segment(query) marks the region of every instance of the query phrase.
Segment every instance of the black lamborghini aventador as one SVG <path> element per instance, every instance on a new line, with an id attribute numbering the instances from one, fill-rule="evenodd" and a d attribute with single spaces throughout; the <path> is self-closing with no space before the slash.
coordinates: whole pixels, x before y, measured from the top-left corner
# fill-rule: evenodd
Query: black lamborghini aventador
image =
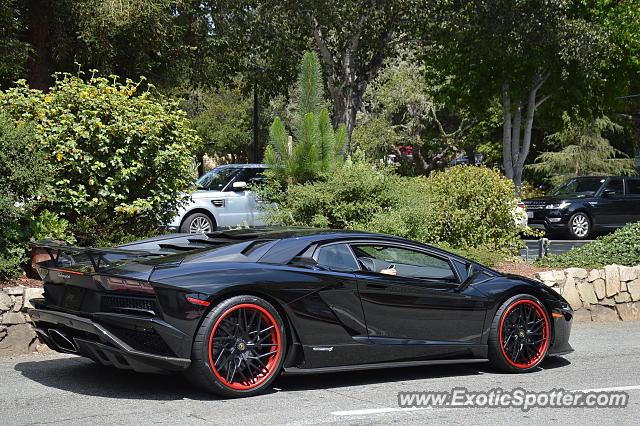
<path id="1" fill-rule="evenodd" d="M 32 300 L 31 317 L 39 337 L 55 351 L 79 354 L 104 365 L 144 372 L 181 371 L 198 386 L 224 396 L 249 396 L 263 391 L 280 375 L 451 363 L 491 362 L 497 368 L 511 372 L 533 371 L 546 356 L 567 354 L 573 350 L 568 342 L 573 312 L 561 295 L 535 280 L 503 274 L 443 250 L 401 238 L 360 232 L 307 229 L 250 229 L 200 234 L 173 234 L 106 249 L 69 247 L 44 241 L 32 243 L 34 250 L 48 254 L 36 266 L 44 282 L 44 298 Z"/>

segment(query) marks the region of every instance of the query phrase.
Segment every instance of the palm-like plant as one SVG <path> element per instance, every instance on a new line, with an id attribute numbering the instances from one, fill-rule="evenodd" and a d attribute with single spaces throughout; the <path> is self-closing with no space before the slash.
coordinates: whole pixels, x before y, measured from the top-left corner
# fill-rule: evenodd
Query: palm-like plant
<path id="1" fill-rule="evenodd" d="M 292 132 L 295 137 L 290 137 L 282 120 L 277 116 L 270 128 L 270 142 L 265 151 L 265 162 L 271 166 L 270 174 L 280 182 L 285 182 L 289 185 L 317 180 L 332 172 L 342 160 L 342 152 L 346 137 L 346 126 L 342 124 L 334 131 L 327 109 L 323 107 L 323 86 L 321 76 L 320 62 L 316 54 L 311 52 L 306 52 L 303 57 L 294 94 L 294 105 L 295 115 Z"/>

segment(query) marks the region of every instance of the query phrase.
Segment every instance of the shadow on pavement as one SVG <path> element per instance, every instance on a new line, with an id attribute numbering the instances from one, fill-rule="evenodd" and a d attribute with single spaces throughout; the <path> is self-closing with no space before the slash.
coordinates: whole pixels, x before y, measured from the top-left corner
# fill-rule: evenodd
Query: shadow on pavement
<path id="1" fill-rule="evenodd" d="M 144 374 L 101 366 L 88 360 L 73 357 L 39 361 L 21 362 L 14 367 L 25 377 L 48 387 L 84 395 L 115 398 L 168 401 L 185 399 L 198 400 L 220 400 L 216 396 L 199 390 L 192 385 L 180 374 L 166 375 Z M 501 374 L 487 363 L 475 364 L 411 367 L 310 375 L 284 376 L 275 381 L 272 388 L 265 393 L 275 392 L 279 390 L 283 392 L 379 384 L 451 377 L 452 385 L 459 384 L 459 377 L 483 374 Z M 544 361 L 538 369 L 547 370 L 563 367 L 571 363 L 562 357 L 553 357 Z M 536 372 L 530 373 L 535 376 Z"/>

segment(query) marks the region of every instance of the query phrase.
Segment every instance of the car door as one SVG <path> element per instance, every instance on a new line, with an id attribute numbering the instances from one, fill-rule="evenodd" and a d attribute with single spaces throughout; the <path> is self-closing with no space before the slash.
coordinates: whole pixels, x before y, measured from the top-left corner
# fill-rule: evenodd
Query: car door
<path id="1" fill-rule="evenodd" d="M 610 178 L 605 184 L 601 190 L 596 202 L 591 204 L 593 208 L 594 221 L 597 226 L 607 228 L 613 228 L 622 226 L 626 223 L 627 213 L 627 201 L 624 192 L 624 184 L 622 178 Z"/>
<path id="2" fill-rule="evenodd" d="M 444 256 L 413 246 L 378 242 L 372 243 L 355 243 L 350 246 L 365 270 L 356 273 L 361 300 L 370 340 L 374 343 L 395 344 L 422 344 L 429 345 L 480 344 L 485 313 L 485 299 L 480 295 L 465 294 L 456 291 L 460 283 L 450 260 Z"/>
<path id="3" fill-rule="evenodd" d="M 264 217 L 265 213 L 261 208 L 261 201 L 256 198 L 256 194 L 252 191 L 245 189 L 244 194 L 246 198 L 247 220 L 249 226 L 258 226 L 265 225 Z M 241 174 L 237 177 L 236 182 L 243 181 L 248 185 L 252 185 L 259 184 L 264 178 L 263 174 L 265 170 L 264 168 L 254 167 L 243 169 Z"/>
<path id="4" fill-rule="evenodd" d="M 628 223 L 636 222 L 640 221 L 640 178 L 635 177 L 631 178 L 626 178 L 625 181 L 626 188 L 625 189 L 625 198 L 627 207 L 626 210 L 626 216 L 625 220 L 627 224 Z"/>
<path id="5" fill-rule="evenodd" d="M 249 192 L 245 187 L 236 188 L 232 185 L 236 182 L 246 182 L 247 170 L 251 169 L 239 168 L 230 178 L 223 190 L 224 207 L 220 212 L 220 221 L 219 226 L 229 227 L 242 226 L 252 226 L 252 221 L 251 210 L 249 198 Z"/>

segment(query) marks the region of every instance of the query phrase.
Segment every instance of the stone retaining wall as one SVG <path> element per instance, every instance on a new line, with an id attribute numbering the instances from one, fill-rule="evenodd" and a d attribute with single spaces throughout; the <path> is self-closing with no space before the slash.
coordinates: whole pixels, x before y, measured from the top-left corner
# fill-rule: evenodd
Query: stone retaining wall
<path id="1" fill-rule="evenodd" d="M 19 286 L 0 289 L 0 356 L 4 356 L 22 354 L 45 350 L 46 346 L 40 343 L 35 333 L 32 328 L 28 314 L 26 314 L 26 309 L 32 307 L 28 300 L 35 298 L 42 297 L 43 289 Z"/>
<path id="2" fill-rule="evenodd" d="M 572 268 L 556 271 L 540 272 L 535 275 L 542 282 L 558 291 L 569 303 L 575 311 L 575 321 L 605 321 L 628 320 L 640 320 L 640 266 L 630 267 L 614 265 L 610 265 L 600 269 L 589 270 L 578 268 Z"/>

